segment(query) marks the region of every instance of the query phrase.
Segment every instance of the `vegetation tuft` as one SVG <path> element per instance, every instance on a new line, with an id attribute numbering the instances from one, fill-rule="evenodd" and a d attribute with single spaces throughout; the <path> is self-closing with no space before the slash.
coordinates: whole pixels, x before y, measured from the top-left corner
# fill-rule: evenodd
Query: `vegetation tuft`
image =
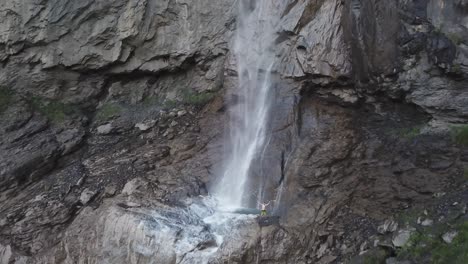
<path id="1" fill-rule="evenodd" d="M 453 64 L 451 70 L 454 73 L 458 74 L 462 74 L 462 72 L 461 65 L 459 64 Z"/>
<path id="2" fill-rule="evenodd" d="M 363 258 L 363 264 L 385 264 L 385 261 L 388 256 L 386 251 L 382 249 L 380 249 L 378 250 L 372 251 L 372 250 L 367 253 Z"/>
<path id="3" fill-rule="evenodd" d="M 57 101 L 53 100 L 51 101 L 43 99 L 39 97 L 33 97 L 31 103 L 33 108 L 45 116 L 50 120 L 54 122 L 59 123 L 63 122 L 69 116 L 75 113 L 75 109 L 73 106 Z"/>
<path id="4" fill-rule="evenodd" d="M 214 98 L 215 94 L 212 92 L 205 92 L 197 93 L 190 90 L 184 90 L 182 93 L 182 99 L 184 104 L 192 105 L 197 106 L 203 106 L 205 105 Z"/>
<path id="5" fill-rule="evenodd" d="M 115 103 L 106 103 L 97 111 L 96 115 L 96 119 L 98 120 L 105 121 L 117 116 L 122 112 L 122 110 L 121 106 Z"/>
<path id="6" fill-rule="evenodd" d="M 452 137 L 456 144 L 464 146 L 468 146 L 468 125 L 463 125 L 461 126 L 454 126 L 451 128 L 452 136 Z"/>
<path id="7" fill-rule="evenodd" d="M 152 96 L 150 97 L 146 97 L 143 102 L 143 105 L 147 107 L 156 106 L 162 107 L 164 109 L 171 109 L 176 107 L 177 105 L 177 101 L 169 99 L 165 99 L 157 96 Z"/>
<path id="8" fill-rule="evenodd" d="M 13 95 L 12 96 L 12 91 L 6 88 L 0 87 L 0 113 L 4 112 L 9 106 L 11 104 Z"/>
<path id="9" fill-rule="evenodd" d="M 455 229 L 458 230 L 458 234 L 450 244 L 444 242 L 441 238 L 444 232 L 443 229 L 433 233 L 429 230 L 414 233 L 410 238 L 407 244 L 396 253 L 399 259 L 410 259 L 418 263 L 425 263 L 430 260 L 430 263 L 435 264 L 444 264 L 448 263 L 455 264 L 464 264 L 468 263 L 468 220 L 457 225 Z"/>
<path id="10" fill-rule="evenodd" d="M 468 263 L 468 221 L 466 221 L 457 228 L 459 233 L 455 238 L 451 244 L 443 243 L 439 241 L 435 246 L 432 252 L 432 263 L 437 264 L 453 263 L 456 264 L 464 264 Z"/>
<path id="11" fill-rule="evenodd" d="M 454 32 L 450 33 L 447 33 L 446 36 L 456 45 L 460 45 L 463 41 L 463 37 L 456 33 L 452 33 Z"/>
<path id="12" fill-rule="evenodd" d="M 147 107 L 158 105 L 163 101 L 162 98 L 161 98 L 157 96 L 147 96 L 143 101 L 143 105 Z"/>
<path id="13" fill-rule="evenodd" d="M 168 99 L 164 101 L 163 106 L 164 109 L 171 109 L 176 107 L 177 105 L 177 101 Z"/>
<path id="14" fill-rule="evenodd" d="M 420 135 L 421 131 L 421 126 L 417 126 L 419 127 L 406 128 L 399 131 L 399 136 L 403 137 L 403 138 L 411 140 L 415 138 L 419 135 Z"/>

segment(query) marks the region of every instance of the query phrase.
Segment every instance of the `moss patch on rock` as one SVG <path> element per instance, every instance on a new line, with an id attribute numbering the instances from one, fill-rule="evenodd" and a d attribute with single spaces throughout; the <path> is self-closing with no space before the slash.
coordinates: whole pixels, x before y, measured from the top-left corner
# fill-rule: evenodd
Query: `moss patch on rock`
<path id="1" fill-rule="evenodd" d="M 62 103 L 63 102 L 53 100 L 49 100 L 38 97 L 33 97 L 31 101 L 31 106 L 32 104 L 33 109 L 39 112 L 53 122 L 60 123 L 64 122 L 67 118 L 67 117 L 72 115 L 77 112 L 75 107 L 71 105 Z"/>
<path id="2" fill-rule="evenodd" d="M 402 137 L 410 140 L 416 138 L 419 134 L 420 136 L 421 131 L 421 127 L 418 126 L 418 127 L 409 128 L 401 130 L 399 134 Z"/>
<path id="3" fill-rule="evenodd" d="M 447 226 L 443 228 L 437 227 L 420 230 L 412 235 L 406 245 L 397 252 L 398 258 L 401 259 L 409 259 L 417 263 L 422 263 L 443 264 L 447 263 L 456 264 L 463 264 L 468 263 L 468 221 L 462 221 L 452 228 L 458 232 L 452 242 L 448 243 L 443 240 L 442 236 L 451 229 Z"/>
<path id="4" fill-rule="evenodd" d="M 116 103 L 105 103 L 97 112 L 95 118 L 102 121 L 108 120 L 117 116 L 123 111 L 122 107 Z"/>
<path id="5" fill-rule="evenodd" d="M 11 104 L 13 95 L 12 91 L 6 88 L 2 87 L 0 87 L 0 113 L 4 112 L 9 106 Z"/>
<path id="6" fill-rule="evenodd" d="M 189 105 L 198 106 L 203 106 L 205 105 L 215 97 L 215 93 L 210 91 L 197 93 L 190 90 L 184 90 L 182 93 L 182 103 Z"/>
<path id="7" fill-rule="evenodd" d="M 456 144 L 464 146 L 468 146 L 468 125 L 463 125 L 461 126 L 455 126 L 451 127 L 452 135 L 452 137 Z"/>

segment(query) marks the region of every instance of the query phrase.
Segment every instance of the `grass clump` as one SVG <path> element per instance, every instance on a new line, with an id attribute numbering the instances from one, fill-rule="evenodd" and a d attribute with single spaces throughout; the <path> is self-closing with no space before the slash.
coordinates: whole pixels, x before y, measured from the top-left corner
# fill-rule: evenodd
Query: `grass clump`
<path id="1" fill-rule="evenodd" d="M 363 264 L 385 264 L 385 261 L 388 256 L 387 255 L 386 251 L 382 249 L 378 249 L 380 250 L 371 251 L 364 255 L 363 260 Z"/>
<path id="2" fill-rule="evenodd" d="M 156 96 L 147 96 L 149 97 L 145 97 L 145 99 L 143 101 L 143 105 L 147 107 L 161 104 L 162 100 L 163 101 L 160 97 Z"/>
<path id="3" fill-rule="evenodd" d="M 213 92 L 208 92 L 210 91 L 205 92 L 197 93 L 190 90 L 184 90 L 182 94 L 182 99 L 184 104 L 192 105 L 197 106 L 203 106 L 213 99 L 215 95 Z"/>
<path id="4" fill-rule="evenodd" d="M 101 120 L 103 121 L 108 120 L 119 115 L 122 111 L 122 107 L 117 104 L 113 103 L 106 103 L 99 109 L 96 115 L 96 119 Z"/>
<path id="5" fill-rule="evenodd" d="M 457 74 L 461 74 L 462 72 L 461 65 L 459 64 L 453 64 L 451 68 L 451 71 Z"/>
<path id="6" fill-rule="evenodd" d="M 426 254 L 431 252 L 430 251 L 435 244 L 439 243 L 438 239 L 431 234 L 426 234 L 418 232 L 414 232 L 411 236 L 407 243 L 402 248 L 397 251 L 397 254 L 399 258 L 419 259 Z"/>
<path id="7" fill-rule="evenodd" d="M 153 96 L 149 97 L 146 97 L 143 102 L 144 107 L 158 106 L 163 108 L 164 109 L 171 109 L 176 107 L 177 105 L 177 101 L 169 99 L 165 99 L 157 96 Z"/>
<path id="8" fill-rule="evenodd" d="M 418 217 L 419 217 L 424 213 L 422 209 L 412 209 L 414 210 L 405 211 L 400 213 L 396 218 L 399 224 L 402 225 L 415 225 L 417 222 Z"/>
<path id="9" fill-rule="evenodd" d="M 458 234 L 450 244 L 443 241 L 442 236 L 445 231 L 431 232 L 431 230 L 426 230 L 425 233 L 419 232 L 414 233 L 406 245 L 397 252 L 398 259 L 410 259 L 418 263 L 447 264 L 445 263 L 456 264 L 464 264 L 468 263 L 468 222 L 466 221 L 457 225 L 455 229 L 458 230 Z"/>
<path id="10" fill-rule="evenodd" d="M 61 123 L 66 120 L 67 116 L 69 116 L 75 113 L 75 109 L 71 105 L 65 104 L 61 102 L 53 100 L 54 101 L 45 100 L 41 98 L 37 97 L 33 97 L 31 103 L 33 108 L 40 113 L 45 116 L 50 120 L 57 123 Z"/>
<path id="11" fill-rule="evenodd" d="M 0 87 L 0 113 L 4 112 L 9 106 L 11 104 L 13 95 L 12 96 L 12 91 L 8 89 Z"/>
<path id="12" fill-rule="evenodd" d="M 464 146 L 468 146 L 468 125 L 463 125 L 461 126 L 455 126 L 451 128 L 452 132 L 452 137 L 456 144 Z"/>
<path id="13" fill-rule="evenodd" d="M 463 37 L 456 33 L 452 33 L 454 32 L 450 33 L 447 33 L 446 35 L 454 44 L 459 45 L 463 42 Z"/>
<path id="14" fill-rule="evenodd" d="M 464 221 L 457 229 L 459 233 L 457 235 L 454 239 L 451 244 L 448 244 L 441 242 L 438 243 L 432 252 L 432 264 L 443 264 L 447 263 L 460 264 L 464 264 L 468 263 L 468 221 Z"/>
<path id="15" fill-rule="evenodd" d="M 398 134 L 402 137 L 406 139 L 411 139 L 409 140 L 416 138 L 419 134 L 420 136 L 421 131 L 421 127 L 419 126 L 417 127 L 407 128 L 400 130 Z"/>
<path id="16" fill-rule="evenodd" d="M 171 109 L 176 107 L 177 106 L 177 102 L 174 100 L 167 99 L 169 100 L 165 100 L 163 104 L 163 108 L 166 109 Z"/>

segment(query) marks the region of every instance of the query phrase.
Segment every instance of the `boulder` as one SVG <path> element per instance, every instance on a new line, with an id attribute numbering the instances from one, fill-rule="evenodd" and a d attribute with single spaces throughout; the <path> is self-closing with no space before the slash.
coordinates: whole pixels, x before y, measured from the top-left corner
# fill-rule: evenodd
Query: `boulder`
<path id="1" fill-rule="evenodd" d="M 416 230 L 413 228 L 406 228 L 404 229 L 400 229 L 395 235 L 392 240 L 393 245 L 396 247 L 401 247 L 405 246 L 408 242 L 411 236 Z"/>

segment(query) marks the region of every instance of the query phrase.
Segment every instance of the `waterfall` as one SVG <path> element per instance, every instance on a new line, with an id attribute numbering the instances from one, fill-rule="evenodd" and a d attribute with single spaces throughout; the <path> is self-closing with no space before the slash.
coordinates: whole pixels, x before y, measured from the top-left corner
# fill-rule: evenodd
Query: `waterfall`
<path id="1" fill-rule="evenodd" d="M 224 161 L 224 172 L 215 189 L 216 196 L 222 206 L 235 208 L 244 206 L 249 195 L 246 191 L 249 177 L 253 161 L 260 156 L 266 140 L 270 104 L 271 100 L 271 77 L 276 58 L 272 48 L 276 38 L 276 34 L 282 12 L 287 2 L 283 0 L 239 0 L 239 13 L 237 19 L 237 27 L 233 49 L 237 66 L 238 84 L 235 93 L 238 99 L 234 104 L 229 106 L 229 125 L 226 140 L 226 151 Z"/>

